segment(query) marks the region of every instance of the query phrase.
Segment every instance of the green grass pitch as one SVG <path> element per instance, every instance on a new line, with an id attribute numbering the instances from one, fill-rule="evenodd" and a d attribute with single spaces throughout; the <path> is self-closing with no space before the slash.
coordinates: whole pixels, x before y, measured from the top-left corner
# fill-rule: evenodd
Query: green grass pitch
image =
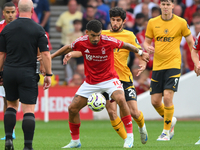
<path id="1" fill-rule="evenodd" d="M 146 124 L 148 132 L 149 138 L 148 142 L 144 146 L 140 141 L 140 137 L 137 125 L 133 120 L 134 144 L 133 149 L 138 150 L 196 150 L 200 149 L 200 145 L 193 145 L 198 139 L 200 135 L 200 121 L 179 121 L 178 119 L 175 129 L 175 134 L 172 140 L 163 142 L 156 141 L 157 138 L 161 133 L 163 126 L 163 121 L 146 121 Z M 111 126 L 110 121 L 108 120 L 104 120 L 102 121 L 82 121 L 80 129 L 80 138 L 82 146 L 81 149 L 88 150 L 117 150 L 124 149 L 123 146 L 124 141 L 121 139 Z M 40 121 L 36 121 L 36 128 L 34 137 L 33 146 L 34 150 L 61 150 L 61 147 L 66 145 L 70 142 L 71 138 L 69 130 L 68 121 L 51 121 L 47 123 Z M 17 120 L 17 124 L 15 130 L 16 134 L 16 138 L 14 141 L 14 146 L 15 150 L 23 150 L 23 133 L 21 127 L 22 122 Z M 4 135 L 3 123 L 1 120 L 0 125 L 0 136 L 3 137 Z M 5 142 L 0 140 L 0 150 L 4 150 L 4 146 Z"/>

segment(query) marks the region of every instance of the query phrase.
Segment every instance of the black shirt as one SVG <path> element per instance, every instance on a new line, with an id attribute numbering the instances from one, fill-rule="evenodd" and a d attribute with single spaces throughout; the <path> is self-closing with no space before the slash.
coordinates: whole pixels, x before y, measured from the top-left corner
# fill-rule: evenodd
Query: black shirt
<path id="1" fill-rule="evenodd" d="M 38 46 L 41 52 L 45 51 L 49 51 L 47 37 L 43 28 L 32 20 L 28 18 L 18 18 L 4 27 L 4 28 L 0 34 L 0 52 L 5 52 L 6 54 L 6 59 L 4 64 L 5 66 L 18 67 L 34 67 L 36 66 L 37 54 L 37 50 Z"/>

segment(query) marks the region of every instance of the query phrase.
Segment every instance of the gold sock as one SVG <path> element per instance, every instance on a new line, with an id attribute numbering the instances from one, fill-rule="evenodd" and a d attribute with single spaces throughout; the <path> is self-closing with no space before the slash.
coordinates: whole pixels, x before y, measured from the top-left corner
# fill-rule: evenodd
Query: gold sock
<path id="1" fill-rule="evenodd" d="M 155 108 L 157 112 L 158 112 L 160 116 L 164 117 L 164 104 L 162 103 L 163 104 L 159 107 Z"/>
<path id="2" fill-rule="evenodd" d="M 164 129 L 166 130 L 170 130 L 172 121 L 172 119 L 174 112 L 174 105 L 173 105 L 169 107 L 164 107 Z"/>
<path id="3" fill-rule="evenodd" d="M 126 139 L 127 138 L 127 134 L 125 129 L 124 126 L 123 122 L 122 121 L 118 116 L 117 119 L 113 120 L 110 120 L 112 125 L 114 129 L 119 135 L 121 138 Z"/>
<path id="4" fill-rule="evenodd" d="M 144 124 L 144 117 L 142 112 L 140 111 L 141 112 L 139 118 L 133 118 L 136 122 L 140 128 L 142 128 Z"/>

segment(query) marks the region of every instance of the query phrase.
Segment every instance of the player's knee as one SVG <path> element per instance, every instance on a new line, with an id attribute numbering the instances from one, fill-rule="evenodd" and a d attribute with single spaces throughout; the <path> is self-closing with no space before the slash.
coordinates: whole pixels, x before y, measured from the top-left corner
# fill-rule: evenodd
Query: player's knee
<path id="1" fill-rule="evenodd" d="M 74 107 L 71 105 L 69 105 L 68 110 L 69 114 L 73 115 L 74 114 L 78 113 L 78 109 Z"/>
<path id="2" fill-rule="evenodd" d="M 160 106 L 160 102 L 158 101 L 152 100 L 151 102 L 154 108 L 156 108 Z"/>
<path id="3" fill-rule="evenodd" d="M 131 116 L 134 118 L 138 118 L 140 114 L 141 113 L 137 110 L 131 110 L 130 108 Z"/>
<path id="4" fill-rule="evenodd" d="M 116 101 L 117 102 L 119 106 L 123 106 L 126 102 L 125 98 L 123 97 L 125 96 L 119 96 Z"/>

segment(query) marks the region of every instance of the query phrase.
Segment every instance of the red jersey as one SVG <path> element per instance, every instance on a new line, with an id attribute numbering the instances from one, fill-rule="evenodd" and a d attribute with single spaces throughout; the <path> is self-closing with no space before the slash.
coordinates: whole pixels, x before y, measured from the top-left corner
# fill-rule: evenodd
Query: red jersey
<path id="1" fill-rule="evenodd" d="M 100 40 L 97 45 L 93 45 L 89 40 L 88 34 L 84 36 L 80 37 L 74 41 L 71 45 L 71 48 L 76 51 L 81 51 L 84 58 L 84 65 L 86 80 L 87 83 L 92 84 L 96 84 L 105 81 L 115 78 L 119 78 L 114 68 L 114 54 L 113 49 L 118 48 L 120 49 L 123 45 L 123 42 L 112 37 L 107 36 L 103 35 L 100 36 Z"/>
<path id="2" fill-rule="evenodd" d="M 200 50 L 200 33 L 199 33 L 196 40 L 194 46 L 192 47 L 196 50 Z"/>
<path id="3" fill-rule="evenodd" d="M 188 64 L 188 66 L 190 70 L 194 70 L 194 64 L 191 57 L 191 53 L 188 45 L 187 42 L 183 45 L 185 46 L 183 47 L 186 52 L 186 60 Z M 198 53 L 200 56 L 200 51 Z M 195 40 L 195 37 L 192 38 Z M 199 50 L 200 50 L 200 49 L 199 48 Z"/>
<path id="4" fill-rule="evenodd" d="M 1 20 L 3 21 L 0 21 L 0 34 L 3 29 L 7 24 L 5 20 Z"/>

